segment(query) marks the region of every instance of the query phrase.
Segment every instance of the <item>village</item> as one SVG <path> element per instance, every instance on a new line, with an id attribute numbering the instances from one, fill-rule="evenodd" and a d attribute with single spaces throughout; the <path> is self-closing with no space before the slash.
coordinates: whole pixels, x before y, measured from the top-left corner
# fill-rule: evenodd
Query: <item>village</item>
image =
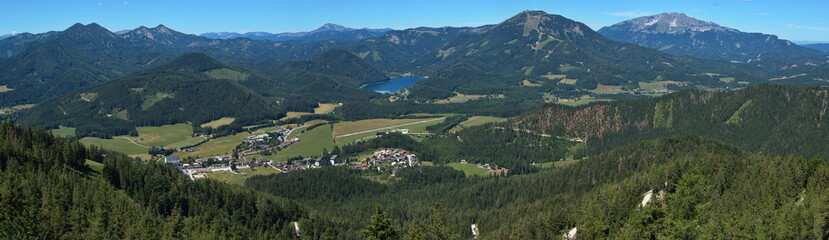
<path id="1" fill-rule="evenodd" d="M 390 172 L 393 176 L 401 168 L 420 166 L 417 155 L 403 149 L 386 148 L 377 150 L 364 159 L 346 159 L 334 154 L 316 157 L 290 159 L 286 161 L 275 161 L 266 157 L 302 140 L 298 137 L 285 137 L 290 135 L 290 129 L 279 129 L 256 135 L 252 135 L 243 139 L 235 149 L 233 153 L 193 159 L 185 159 L 175 156 L 165 157 L 159 161 L 175 166 L 193 180 L 197 179 L 210 178 L 211 173 L 229 173 L 247 175 L 242 170 L 260 167 L 271 168 L 280 173 L 321 168 L 327 166 L 345 166 L 352 169 L 365 170 L 374 170 L 380 172 Z M 261 158 L 251 157 L 252 155 L 265 156 Z M 193 150 L 192 146 L 181 151 Z"/>

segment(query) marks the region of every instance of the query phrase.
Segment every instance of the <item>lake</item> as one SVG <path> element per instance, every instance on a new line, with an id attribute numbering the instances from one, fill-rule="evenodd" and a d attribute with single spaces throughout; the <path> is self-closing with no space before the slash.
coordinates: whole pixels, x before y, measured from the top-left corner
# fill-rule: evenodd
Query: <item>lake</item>
<path id="1" fill-rule="evenodd" d="M 422 78 L 412 77 L 403 77 L 399 78 L 393 78 L 388 81 L 372 84 L 366 85 L 361 88 L 367 89 L 383 93 L 395 93 L 418 82 L 422 80 Z"/>

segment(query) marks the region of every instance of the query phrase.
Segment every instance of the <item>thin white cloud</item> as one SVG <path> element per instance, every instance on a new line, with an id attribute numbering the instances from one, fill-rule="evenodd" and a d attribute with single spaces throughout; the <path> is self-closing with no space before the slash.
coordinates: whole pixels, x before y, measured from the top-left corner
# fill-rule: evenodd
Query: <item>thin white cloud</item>
<path id="1" fill-rule="evenodd" d="M 770 14 L 766 12 L 755 12 L 754 15 L 765 16 L 769 16 Z"/>
<path id="2" fill-rule="evenodd" d="M 600 12 L 604 15 L 622 17 L 639 17 L 653 15 L 651 12 L 635 10 L 636 11 L 632 11 L 612 12 Z"/>
<path id="3" fill-rule="evenodd" d="M 794 29 L 801 29 L 819 31 L 829 31 L 829 27 L 825 27 L 809 26 L 802 26 L 794 24 L 787 24 L 785 25 L 787 28 Z"/>
<path id="4" fill-rule="evenodd" d="M 739 0 L 742 2 L 751 2 L 751 0 Z"/>
<path id="5" fill-rule="evenodd" d="M 99 6 L 103 6 L 103 3 L 102 2 L 98 2 L 97 5 Z"/>
<path id="6" fill-rule="evenodd" d="M 122 4 L 126 5 L 130 3 L 128 1 L 124 1 L 123 0 Z"/>

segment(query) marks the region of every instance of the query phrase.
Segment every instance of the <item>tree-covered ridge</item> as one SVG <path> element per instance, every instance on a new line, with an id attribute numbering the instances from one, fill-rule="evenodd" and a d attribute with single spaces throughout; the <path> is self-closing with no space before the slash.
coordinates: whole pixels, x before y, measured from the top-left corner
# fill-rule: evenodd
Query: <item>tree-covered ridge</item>
<path id="1" fill-rule="evenodd" d="M 21 127 L 9 121 L 3 121 L 0 126 L 0 193 L 0 239 L 87 239 L 91 238 L 142 239 L 246 238 L 251 239 L 290 238 L 292 227 L 289 222 L 299 220 L 307 214 L 294 202 L 207 180 L 193 181 L 165 164 L 137 162 L 119 153 L 105 152 L 96 148 L 84 148 L 79 142 L 61 140 L 42 130 Z M 102 168 L 83 164 L 91 159 L 103 164 Z"/>
<path id="2" fill-rule="evenodd" d="M 340 239 L 362 239 L 364 227 L 382 220 L 372 216 L 376 202 L 382 206 L 387 220 L 392 222 L 392 230 L 385 226 L 383 231 L 399 231 L 402 238 L 443 234 L 470 237 L 469 226 L 474 223 L 481 229 L 479 239 L 554 239 L 576 227 L 580 238 L 640 238 L 644 236 L 660 239 L 689 238 L 818 238 L 827 234 L 824 221 L 829 167 L 823 160 L 798 157 L 771 157 L 750 154 L 720 142 L 698 137 L 682 137 L 636 143 L 615 149 L 566 167 L 543 170 L 539 173 L 500 178 L 458 178 L 455 170 L 439 167 L 406 168 L 383 185 L 377 183 L 345 184 L 353 190 L 338 189 L 342 182 L 364 181 L 378 178 L 370 173 L 329 169 L 311 170 L 249 179 L 247 186 L 284 197 L 300 199 L 316 206 L 312 212 L 337 224 Z M 312 197 L 295 189 L 337 189 L 324 194 L 336 194 L 335 200 Z M 443 205 L 437 214 L 432 206 L 435 201 Z M 424 221 L 439 221 L 443 223 L 424 227 Z M 643 207 L 642 202 L 649 191 L 650 197 Z"/>
<path id="3" fill-rule="evenodd" d="M 561 16 L 537 11 L 527 11 L 478 33 L 458 36 L 438 49 L 432 54 L 418 60 L 421 65 L 429 67 L 432 77 L 415 85 L 413 92 L 418 93 L 418 88 L 424 88 L 428 91 L 438 90 L 448 92 L 456 91 L 466 94 L 488 94 L 499 93 L 511 88 L 520 88 L 522 79 L 538 82 L 543 86 L 534 89 L 541 93 L 563 88 L 594 89 L 600 84 L 637 89 L 639 82 L 649 82 L 664 79 L 713 87 L 738 86 L 737 82 L 725 83 L 709 74 L 713 73 L 736 78 L 749 83 L 763 82 L 768 72 L 759 72 L 746 66 L 716 61 L 711 61 L 688 57 L 679 57 L 636 45 L 620 43 L 607 39 L 583 24 Z M 569 79 L 576 79 L 575 86 L 559 83 L 558 79 L 547 79 L 541 76 L 564 76 Z"/>
<path id="4" fill-rule="evenodd" d="M 663 137 L 686 135 L 699 135 L 721 140 L 748 150 L 780 155 L 793 154 L 829 157 L 829 153 L 823 146 L 829 144 L 826 112 L 829 108 L 829 92 L 824 87 L 801 87 L 765 84 L 734 91 L 711 91 L 689 90 L 655 98 L 596 103 L 578 107 L 550 105 L 531 111 L 515 119 L 509 124 L 515 127 L 549 134 L 586 139 L 588 150 L 593 154 L 605 151 L 632 142 Z"/>
<path id="5" fill-rule="evenodd" d="M 100 136 L 107 136 L 127 134 L 134 131 L 134 126 L 147 126 L 189 122 L 200 124 L 224 117 L 234 117 L 244 123 L 254 122 L 267 119 L 278 119 L 283 112 L 275 102 L 244 86 L 240 82 L 257 76 L 228 67 L 202 54 L 187 54 L 151 70 L 139 72 L 102 85 L 81 89 L 47 101 L 28 111 L 21 118 L 24 123 L 31 125 L 53 127 L 59 125 L 79 127 L 79 131 L 85 135 Z M 211 75 L 213 71 L 235 72 L 226 76 L 248 76 L 244 78 L 226 77 Z"/>

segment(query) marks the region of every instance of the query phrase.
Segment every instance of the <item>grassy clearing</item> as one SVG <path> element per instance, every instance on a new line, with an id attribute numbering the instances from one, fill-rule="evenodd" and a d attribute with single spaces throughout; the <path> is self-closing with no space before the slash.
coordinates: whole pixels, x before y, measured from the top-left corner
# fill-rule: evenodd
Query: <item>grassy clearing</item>
<path id="1" fill-rule="evenodd" d="M 234 122 L 235 120 L 235 118 L 229 117 L 225 117 L 206 123 L 202 124 L 199 126 L 203 128 L 205 127 L 218 128 L 222 126 L 228 125 Z"/>
<path id="2" fill-rule="evenodd" d="M 224 173 L 211 173 L 207 174 L 207 178 L 212 179 L 230 184 L 239 185 L 243 185 L 245 181 L 249 178 L 253 176 L 261 175 L 276 174 L 281 172 L 271 167 L 256 167 L 252 169 L 238 169 L 239 173 L 232 173 L 228 172 Z"/>
<path id="3" fill-rule="evenodd" d="M 667 85 L 672 84 L 681 85 L 679 86 L 687 84 L 686 82 L 670 81 L 657 81 L 655 82 L 639 82 L 639 88 L 641 89 L 654 91 L 658 91 L 667 90 Z"/>
<path id="4" fill-rule="evenodd" d="M 577 81 L 577 79 L 569 79 L 565 78 L 563 79 L 562 79 L 558 82 L 565 84 L 571 85 L 575 85 Z"/>
<path id="5" fill-rule="evenodd" d="M 0 93 L 5 92 L 13 91 L 15 89 L 10 88 L 6 85 L 0 85 Z"/>
<path id="6" fill-rule="evenodd" d="M 167 93 L 159 92 L 154 95 L 148 95 L 144 96 L 144 100 L 141 105 L 142 110 L 146 110 L 148 109 L 158 102 L 164 99 L 174 97 L 174 93 Z"/>
<path id="7" fill-rule="evenodd" d="M 315 114 L 327 114 L 333 112 L 336 108 L 340 106 L 339 104 L 335 103 L 319 103 L 319 107 L 315 108 L 314 111 Z"/>
<path id="8" fill-rule="evenodd" d="M 563 160 L 561 161 L 554 161 L 552 162 L 538 163 L 534 165 L 538 167 L 543 168 L 562 167 L 574 164 L 582 160 Z"/>
<path id="9" fill-rule="evenodd" d="M 427 120 L 430 119 L 367 119 L 369 120 L 352 121 L 342 122 L 334 124 L 334 136 L 337 136 L 363 131 L 403 124 Z"/>
<path id="10" fill-rule="evenodd" d="M 149 148 L 142 147 L 132 143 L 128 140 L 129 136 L 117 136 L 110 139 L 105 139 L 94 137 L 86 137 L 81 139 L 80 142 L 87 146 L 92 145 L 100 146 L 105 149 L 123 153 L 128 155 L 141 154 L 147 154 Z"/>
<path id="11" fill-rule="evenodd" d="M 381 130 L 379 131 L 373 131 L 365 133 L 353 135 L 345 137 L 335 138 L 336 146 L 342 146 L 356 141 L 368 137 L 375 136 L 377 132 L 386 131 L 388 130 Z M 440 123 L 442 121 L 430 121 L 428 122 L 420 123 L 404 126 L 399 128 L 405 129 L 409 129 L 409 133 L 428 133 L 426 127 Z M 427 119 L 419 119 L 422 120 L 429 120 Z M 336 131 L 336 124 L 335 129 Z"/>
<path id="12" fill-rule="evenodd" d="M 490 116 L 472 116 L 472 117 L 452 128 L 450 131 L 457 131 L 462 129 L 465 128 L 474 126 L 483 125 L 488 123 L 501 122 L 507 121 L 507 118 L 494 117 Z"/>
<path id="13" fill-rule="evenodd" d="M 253 135 L 247 132 L 243 132 L 238 134 L 213 139 L 197 147 L 198 151 L 192 152 L 178 152 L 172 155 L 174 156 L 178 156 L 183 158 L 188 157 L 206 157 L 226 154 L 228 153 L 232 153 L 233 149 L 241 143 L 244 138 Z"/>
<path id="14" fill-rule="evenodd" d="M 290 158 L 298 156 L 309 157 L 321 155 L 324 149 L 328 151 L 333 150 L 334 146 L 332 131 L 330 125 L 322 125 L 324 126 L 319 126 L 309 131 L 307 131 L 299 135 L 300 141 L 295 143 L 281 151 L 278 151 L 275 155 L 269 156 L 272 159 L 278 161 L 284 161 Z"/>
<path id="15" fill-rule="evenodd" d="M 103 171 L 104 165 L 101 163 L 96 162 L 89 160 L 85 160 L 85 165 L 87 166 L 94 171 L 100 173 Z"/>
<path id="16" fill-rule="evenodd" d="M 138 131 L 139 135 L 137 143 L 147 146 L 167 146 L 181 142 L 190 140 L 190 135 L 193 131 L 191 124 L 181 123 L 180 124 L 157 126 L 159 127 L 137 127 L 136 130 Z"/>
<path id="17" fill-rule="evenodd" d="M 588 104 L 594 102 L 611 101 L 613 100 L 607 99 L 598 99 L 590 98 L 588 99 L 581 99 L 576 101 L 558 102 L 558 104 L 570 106 L 578 106 Z"/>
<path id="18" fill-rule="evenodd" d="M 462 103 L 470 101 L 475 100 L 481 99 L 486 97 L 497 98 L 502 98 L 506 97 L 502 94 L 492 95 L 468 95 L 456 92 L 455 91 L 455 96 L 451 97 L 447 99 L 443 99 L 435 101 L 434 103 L 442 104 L 449 103 Z"/>
<path id="19" fill-rule="evenodd" d="M 487 175 L 489 170 L 485 168 L 480 168 L 476 165 L 478 164 L 469 163 L 465 164 L 461 163 L 450 163 L 446 165 L 457 170 L 463 171 L 466 176 L 485 176 Z"/>
<path id="20" fill-rule="evenodd" d="M 718 79 L 720 80 L 718 81 L 726 83 L 730 83 L 735 81 L 735 78 L 733 77 L 722 77 Z"/>
<path id="21" fill-rule="evenodd" d="M 525 79 L 526 80 L 521 81 L 521 85 L 527 87 L 539 87 L 543 85 L 539 83 L 534 83 L 530 81 Z"/>
<path id="22" fill-rule="evenodd" d="M 596 93 L 615 93 L 626 92 L 620 86 L 606 85 L 598 84 L 597 88 L 592 90 L 588 90 L 589 92 Z"/>
<path id="23" fill-rule="evenodd" d="M 568 76 L 564 74 L 548 74 L 546 75 L 540 75 L 540 77 L 546 78 L 550 80 L 557 80 L 564 79 Z"/>
<path id="24" fill-rule="evenodd" d="M 76 128 L 72 127 L 61 126 L 57 129 L 54 129 L 50 130 L 51 133 L 56 136 L 61 137 L 74 137 L 76 132 Z"/>

